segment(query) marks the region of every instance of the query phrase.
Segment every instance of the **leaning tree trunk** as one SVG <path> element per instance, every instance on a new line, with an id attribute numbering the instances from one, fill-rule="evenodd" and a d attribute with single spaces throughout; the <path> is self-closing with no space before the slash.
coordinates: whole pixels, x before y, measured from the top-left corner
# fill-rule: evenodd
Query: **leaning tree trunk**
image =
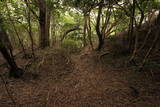
<path id="1" fill-rule="evenodd" d="M 22 76 L 23 72 L 23 70 L 19 68 L 18 67 L 15 61 L 14 62 L 14 57 L 13 57 L 11 45 L 7 34 L 3 25 L 3 21 L 1 17 L 0 18 L 0 51 L 2 54 L 5 60 L 6 60 L 10 67 L 10 71 L 9 73 L 10 77 L 20 78 Z M 9 50 L 11 51 L 8 51 Z"/>
<path id="2" fill-rule="evenodd" d="M 12 77 L 16 78 L 20 78 L 23 74 L 23 70 L 17 66 L 16 61 L 15 63 L 13 56 L 12 58 L 11 52 L 10 54 L 6 47 L 0 47 L 0 51 L 7 62 L 9 64 L 10 68 L 9 76 Z"/>
<path id="3" fill-rule="evenodd" d="M 160 40 L 160 36 L 159 35 L 160 35 L 160 32 L 159 29 L 160 29 L 160 10 L 159 10 L 159 13 L 155 22 L 155 27 L 157 28 L 155 30 L 157 32 L 155 33 L 155 37 L 148 51 L 146 54 L 140 66 L 139 67 L 138 71 L 142 71 L 143 70 L 143 68 L 145 65 L 149 56 L 152 54 L 153 51 L 154 51 L 154 49 L 156 46 L 159 43 Z M 157 30 L 156 30 L 157 29 Z"/>

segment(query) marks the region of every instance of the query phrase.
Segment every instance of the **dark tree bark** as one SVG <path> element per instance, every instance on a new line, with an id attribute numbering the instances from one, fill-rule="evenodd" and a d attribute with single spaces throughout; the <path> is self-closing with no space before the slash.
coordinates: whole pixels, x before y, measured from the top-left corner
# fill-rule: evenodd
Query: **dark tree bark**
<path id="1" fill-rule="evenodd" d="M 83 42 L 84 48 L 87 44 L 86 38 L 87 34 L 87 15 L 88 14 L 84 13 L 84 19 L 83 32 Z"/>
<path id="2" fill-rule="evenodd" d="M 12 57 L 11 53 L 9 53 L 8 49 L 5 47 L 0 47 L 0 51 L 7 62 L 9 64 L 10 68 L 9 76 L 12 77 L 16 78 L 20 78 L 23 74 L 23 70 L 17 66 L 16 62 L 15 62 L 13 57 Z"/>
<path id="3" fill-rule="evenodd" d="M 3 21 L 1 17 L 0 18 L 0 51 L 2 54 L 5 60 L 6 60 L 10 67 L 9 77 L 10 75 L 10 77 L 19 78 L 23 75 L 23 70 L 19 68 L 14 60 L 14 58 L 12 52 L 11 44 L 10 44 L 8 36 L 3 26 L 4 26 L 3 23 Z M 9 50 L 11 51 L 8 51 Z"/>
<path id="4" fill-rule="evenodd" d="M 92 36 L 91 30 L 92 31 L 91 25 L 90 14 L 89 14 L 87 18 L 88 19 L 87 23 L 88 22 L 87 26 L 88 25 L 87 29 L 89 42 L 91 46 L 92 50 L 93 49 Z"/>
<path id="5" fill-rule="evenodd" d="M 140 21 L 137 25 L 137 22 L 135 18 L 135 30 L 132 30 L 135 32 L 134 37 L 134 41 L 133 39 L 134 43 L 133 41 L 134 46 L 132 55 L 130 59 L 130 62 L 134 61 L 134 59 L 138 51 L 138 35 L 140 31 L 139 31 L 141 28 L 142 23 L 144 19 L 144 12 L 143 11 L 136 0 L 134 0 L 133 3 L 133 12 L 135 12 L 136 5 L 141 13 L 141 16 Z M 131 14 L 133 14 L 132 18 L 133 16 L 132 20 L 134 17 L 134 13 Z M 133 33 L 132 31 L 132 35 L 133 37 Z M 132 45 L 131 43 L 130 45 Z M 132 26 L 133 28 L 133 25 Z"/>
<path id="6" fill-rule="evenodd" d="M 49 34 L 50 24 L 51 12 L 47 7 L 46 1 L 42 0 L 40 0 L 38 1 L 39 5 L 39 17 L 40 31 L 40 47 L 43 48 L 50 46 L 49 45 Z"/>
<path id="7" fill-rule="evenodd" d="M 46 28 L 45 30 L 46 24 L 46 8 L 44 4 L 43 3 L 39 3 L 41 4 L 39 5 L 43 7 L 39 7 L 39 17 L 40 31 L 40 46 L 41 48 L 45 48 L 48 43 L 45 41 L 47 41 L 45 37 L 46 37 Z"/>
<path id="8" fill-rule="evenodd" d="M 50 40 L 49 39 L 50 35 L 51 21 L 51 15 L 52 9 L 51 9 L 47 7 L 46 14 L 46 29 L 45 27 L 46 31 L 46 38 L 47 42 L 46 40 L 47 43 L 46 43 L 48 47 L 50 44 Z"/>
<path id="9" fill-rule="evenodd" d="M 130 23 L 129 25 L 128 36 L 129 45 L 128 49 L 131 53 L 133 51 L 134 37 L 133 38 L 134 34 L 133 36 L 134 26 L 134 21 L 135 13 L 135 9 L 136 3 L 135 5 L 135 0 L 133 0 L 133 4 L 131 10 Z"/>
<path id="10" fill-rule="evenodd" d="M 44 0 L 34 0 L 35 3 L 39 10 L 39 15 L 37 15 L 35 11 L 29 6 L 29 2 L 28 0 L 24 0 L 27 6 L 35 17 L 36 17 L 39 23 L 40 32 L 40 36 L 39 41 L 40 48 L 42 48 L 42 49 L 49 46 L 49 39 L 50 25 L 51 15 L 52 9 L 51 9 L 48 7 L 46 2 L 48 1 Z"/>
<path id="11" fill-rule="evenodd" d="M 99 41 L 97 50 L 100 50 L 102 47 L 104 43 L 103 36 L 103 35 L 100 30 L 100 25 L 102 12 L 103 4 L 104 0 L 102 0 L 99 6 L 98 11 L 97 21 L 96 26 L 96 32 L 98 36 Z"/>

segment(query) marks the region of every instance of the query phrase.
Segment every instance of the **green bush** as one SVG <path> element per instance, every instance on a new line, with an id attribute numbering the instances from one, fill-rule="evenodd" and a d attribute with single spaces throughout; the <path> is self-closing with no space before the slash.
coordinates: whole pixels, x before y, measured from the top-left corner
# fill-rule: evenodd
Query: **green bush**
<path id="1" fill-rule="evenodd" d="M 78 41 L 73 40 L 69 39 L 66 39 L 66 41 L 65 39 L 61 45 L 62 47 L 68 50 L 73 52 L 78 51 L 79 51 L 81 47 L 81 43 Z"/>

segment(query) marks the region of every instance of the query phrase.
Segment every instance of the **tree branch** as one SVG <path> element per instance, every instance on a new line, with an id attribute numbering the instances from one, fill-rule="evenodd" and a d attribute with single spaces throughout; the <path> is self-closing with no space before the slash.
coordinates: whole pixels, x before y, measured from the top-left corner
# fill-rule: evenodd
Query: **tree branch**
<path id="1" fill-rule="evenodd" d="M 63 37 L 62 35 L 61 42 L 62 42 L 67 35 L 71 32 L 72 32 L 76 30 L 81 30 L 81 28 L 77 27 L 70 29 L 64 32 Z"/>

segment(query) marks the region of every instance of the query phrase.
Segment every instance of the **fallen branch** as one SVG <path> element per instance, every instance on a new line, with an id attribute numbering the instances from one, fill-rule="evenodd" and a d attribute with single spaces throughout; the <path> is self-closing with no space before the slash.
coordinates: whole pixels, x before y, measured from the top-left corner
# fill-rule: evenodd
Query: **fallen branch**
<path id="1" fill-rule="evenodd" d="M 2 75 L 0 75 L 0 77 L 2 81 L 3 82 L 7 93 L 12 102 L 15 106 L 17 105 L 13 97 L 9 91 L 8 87 L 7 86 L 6 82 Z"/>
<path id="2" fill-rule="evenodd" d="M 151 54 L 154 48 L 158 42 L 160 38 L 159 36 L 160 32 L 158 30 L 157 32 L 156 37 L 154 39 L 150 47 L 143 60 L 141 64 L 142 65 L 140 65 L 138 70 L 139 72 L 143 70 L 143 68 L 145 65 L 148 59 L 148 58 Z M 157 27 L 157 30 L 160 28 L 160 27 Z"/>

